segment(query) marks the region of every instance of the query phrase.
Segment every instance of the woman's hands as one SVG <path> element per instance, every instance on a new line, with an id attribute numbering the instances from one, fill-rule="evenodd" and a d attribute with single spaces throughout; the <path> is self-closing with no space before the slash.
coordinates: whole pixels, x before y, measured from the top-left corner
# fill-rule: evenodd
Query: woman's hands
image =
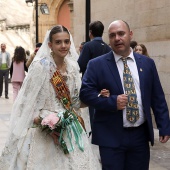
<path id="1" fill-rule="evenodd" d="M 51 135 L 53 139 L 55 144 L 59 145 L 59 141 L 60 133 L 54 132 L 50 133 L 50 135 Z"/>
<path id="2" fill-rule="evenodd" d="M 42 122 L 41 121 L 39 117 L 38 117 L 34 118 L 34 119 L 33 123 L 37 125 L 38 125 Z"/>
<path id="3" fill-rule="evenodd" d="M 110 95 L 110 94 L 109 90 L 105 89 L 102 89 L 98 96 L 98 97 L 102 96 L 103 97 L 109 97 Z"/>
<path id="4" fill-rule="evenodd" d="M 51 132 L 50 135 L 53 139 L 55 144 L 59 145 L 59 141 L 60 133 L 55 132 Z M 33 120 L 34 124 L 39 125 L 41 124 L 41 119 L 38 117 L 34 118 L 34 122 Z"/>

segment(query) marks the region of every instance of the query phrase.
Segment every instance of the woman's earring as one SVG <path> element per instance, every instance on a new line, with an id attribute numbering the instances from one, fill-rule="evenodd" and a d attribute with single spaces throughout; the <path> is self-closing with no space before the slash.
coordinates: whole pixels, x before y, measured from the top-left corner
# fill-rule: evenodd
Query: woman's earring
<path id="1" fill-rule="evenodd" d="M 51 53 L 50 53 L 52 57 L 54 56 L 54 52 L 52 50 Z"/>

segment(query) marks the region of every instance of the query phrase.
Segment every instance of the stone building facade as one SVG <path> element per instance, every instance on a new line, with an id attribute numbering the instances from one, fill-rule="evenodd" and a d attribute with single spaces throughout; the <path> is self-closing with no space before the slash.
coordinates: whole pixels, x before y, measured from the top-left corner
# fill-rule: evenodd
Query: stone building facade
<path id="1" fill-rule="evenodd" d="M 10 53 L 12 59 L 14 51 L 14 50 L 16 47 L 17 46 L 21 46 L 26 50 L 30 50 L 31 53 L 33 48 L 32 45 L 32 40 L 34 36 L 32 33 L 31 26 L 30 26 L 32 22 L 32 7 L 28 7 L 26 3 L 22 0 L 14 0 L 16 1 L 6 0 L 4 1 L 0 0 L 0 8 L 1 6 L 0 15 L 0 44 L 3 43 L 5 43 L 7 48 L 6 50 Z"/>
<path id="2" fill-rule="evenodd" d="M 72 24 L 71 26 L 72 21 L 71 12 L 73 2 L 72 2 L 69 0 L 40 0 L 38 1 L 39 7 L 42 3 L 46 3 L 49 9 L 50 14 L 49 15 L 45 15 L 41 14 L 40 9 L 39 12 L 38 22 L 39 24 L 39 41 L 42 42 L 45 35 L 46 31 L 55 25 L 58 24 L 64 25 L 66 27 L 70 30 L 72 30 Z M 34 12 L 34 19 L 35 17 L 35 10 Z"/>
<path id="3" fill-rule="evenodd" d="M 150 57 L 154 59 L 157 66 L 158 72 L 161 80 L 168 104 L 169 108 L 170 108 L 170 50 L 170 19 L 169 21 L 170 13 L 170 0 L 106 0 L 91 0 L 91 21 L 98 20 L 102 21 L 105 27 L 103 38 L 108 43 L 107 28 L 112 21 L 118 19 L 124 20 L 128 22 L 134 34 L 132 39 L 135 40 L 139 43 L 145 44 L 148 50 Z M 41 31 L 39 32 L 39 36 L 43 37 L 47 28 L 53 25 L 61 23 L 62 17 L 68 18 L 64 21 L 70 23 L 67 25 L 72 33 L 77 49 L 80 42 L 85 41 L 85 6 L 86 0 L 41 0 L 48 4 L 50 9 L 50 16 L 40 16 L 40 27 L 42 27 Z M 67 12 L 62 11 L 62 3 L 68 6 L 70 10 L 65 6 L 65 11 L 67 8 Z"/>

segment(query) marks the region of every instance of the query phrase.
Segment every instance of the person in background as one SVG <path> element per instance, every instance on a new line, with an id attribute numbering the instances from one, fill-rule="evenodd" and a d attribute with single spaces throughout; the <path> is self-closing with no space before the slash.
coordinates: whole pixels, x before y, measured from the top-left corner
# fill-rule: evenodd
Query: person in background
<path id="1" fill-rule="evenodd" d="M 149 57 L 149 55 L 147 49 L 144 44 L 139 44 L 135 46 L 134 51 L 135 52 L 146 56 Z"/>
<path id="2" fill-rule="evenodd" d="M 84 45 L 86 42 L 81 42 L 79 48 L 79 52 L 80 54 L 82 50 Z"/>
<path id="3" fill-rule="evenodd" d="M 86 70 L 87 65 L 90 60 L 99 56 L 107 53 L 111 51 L 111 48 L 104 42 L 102 38 L 104 29 L 104 26 L 102 22 L 100 21 L 94 21 L 89 24 L 89 36 L 91 41 L 85 43 L 79 57 L 78 62 L 78 63 L 80 67 L 80 72 L 82 73 L 82 77 L 83 76 Z M 90 121 L 91 126 L 92 128 L 94 112 L 94 108 L 93 107 L 89 107 Z M 91 132 L 90 133 L 91 135 Z"/>
<path id="4" fill-rule="evenodd" d="M 10 69 L 11 83 L 12 81 L 13 91 L 13 100 L 14 102 L 22 85 L 23 81 L 25 77 L 25 70 L 27 73 L 28 69 L 26 66 L 26 56 L 25 49 L 23 47 L 19 46 L 17 48 L 16 46 L 14 53 L 14 57 L 13 57 Z"/>
<path id="5" fill-rule="evenodd" d="M 128 24 L 124 21 L 120 20 L 116 20 L 111 23 L 108 28 L 108 33 L 110 44 L 112 48 L 112 51 L 106 54 L 89 61 L 87 68 L 82 81 L 82 86 L 80 92 L 80 99 L 87 105 L 94 107 L 95 111 L 92 132 L 92 143 L 98 145 L 99 145 L 102 167 L 103 170 L 148 170 L 149 168 L 150 153 L 149 142 L 153 145 L 154 143 L 154 134 L 152 121 L 151 108 L 159 131 L 159 139 L 161 143 L 165 143 L 169 140 L 170 132 L 170 126 L 169 111 L 154 60 L 148 57 L 133 52 L 130 44 L 133 34 Z M 111 93 L 106 97 L 101 97 L 99 93 L 104 87 Z"/>
<path id="6" fill-rule="evenodd" d="M 134 51 L 135 46 L 137 46 L 137 42 L 136 41 L 132 41 L 130 42 L 130 46 Z"/>
<path id="7" fill-rule="evenodd" d="M 2 96 L 3 88 L 3 78 L 5 78 L 5 98 L 8 99 L 9 99 L 8 94 L 8 87 L 9 79 L 8 81 L 9 76 L 10 60 L 10 55 L 6 50 L 6 44 L 2 43 L 1 45 L 0 60 L 0 97 Z"/>
<path id="8" fill-rule="evenodd" d="M 86 70 L 87 65 L 89 61 L 90 60 L 104 54 L 109 52 L 111 49 L 102 39 L 103 32 L 104 30 L 104 26 L 102 22 L 100 21 L 94 21 L 89 24 L 89 36 L 91 41 L 87 42 L 83 45 L 83 48 L 79 57 L 78 62 L 78 63 L 80 67 L 80 72 L 81 72 L 83 76 Z"/>
<path id="9" fill-rule="evenodd" d="M 33 54 L 31 54 L 31 55 L 27 62 L 26 63 L 27 69 L 29 67 L 33 60 L 36 54 L 40 47 L 41 47 L 42 43 L 38 43 L 37 42 L 36 47 Z"/>
<path id="10" fill-rule="evenodd" d="M 25 54 L 26 52 L 26 61 L 28 61 L 30 57 L 30 51 L 28 50 L 26 50 Z"/>

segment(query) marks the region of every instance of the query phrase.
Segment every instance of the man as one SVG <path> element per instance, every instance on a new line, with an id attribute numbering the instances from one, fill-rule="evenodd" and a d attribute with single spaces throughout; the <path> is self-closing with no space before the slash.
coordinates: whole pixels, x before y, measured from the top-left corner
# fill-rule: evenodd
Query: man
<path id="1" fill-rule="evenodd" d="M 78 60 L 78 63 L 80 67 L 80 73 L 81 71 L 83 76 L 84 74 L 84 73 L 86 70 L 87 65 L 89 61 L 90 60 L 99 56 L 106 53 L 110 52 L 111 49 L 110 48 L 102 39 L 102 37 L 104 29 L 104 25 L 99 21 L 95 21 L 89 24 L 89 36 L 91 41 L 84 44 Z"/>
<path id="2" fill-rule="evenodd" d="M 31 54 L 31 55 L 27 61 L 26 64 L 26 65 L 28 69 L 33 60 L 36 54 L 40 47 L 41 47 L 42 43 L 38 43 L 37 42 L 36 47 L 33 54 Z"/>
<path id="3" fill-rule="evenodd" d="M 26 55 L 26 60 L 27 62 L 30 58 L 30 51 L 28 50 L 25 51 Z"/>
<path id="4" fill-rule="evenodd" d="M 81 42 L 79 48 L 79 52 L 81 55 L 81 52 L 85 43 L 86 42 Z"/>
<path id="5" fill-rule="evenodd" d="M 137 45 L 137 42 L 136 41 L 132 41 L 130 42 L 130 46 L 134 51 L 134 49 Z"/>
<path id="6" fill-rule="evenodd" d="M 130 47 L 130 42 L 133 34 L 127 23 L 121 20 L 118 20 L 111 23 L 108 29 L 109 40 L 112 48 L 112 51 L 104 55 L 90 61 L 83 79 L 80 94 L 80 99 L 86 104 L 94 107 L 96 112 L 95 113 L 92 132 L 92 143 L 98 145 L 99 145 L 101 159 L 103 170 L 149 170 L 149 164 L 150 153 L 149 149 L 149 141 L 154 145 L 154 138 L 150 107 L 152 108 L 159 131 L 160 138 L 160 142 L 164 143 L 168 141 L 170 133 L 170 125 L 168 108 L 158 75 L 154 61 L 152 59 L 133 52 L 133 51 Z M 110 94 L 108 98 L 98 95 L 101 89 L 105 89 L 109 90 Z"/>
<path id="7" fill-rule="evenodd" d="M 8 94 L 8 79 L 9 75 L 10 61 L 10 55 L 7 51 L 6 53 L 6 44 L 2 43 L 1 45 L 0 60 L 0 97 L 2 96 L 3 88 L 3 78 L 5 78 L 5 98 L 8 99 L 9 99 Z"/>
<path id="8" fill-rule="evenodd" d="M 89 36 L 91 40 L 90 42 L 85 43 L 79 57 L 78 62 L 78 63 L 80 67 L 80 72 L 82 72 L 82 76 L 83 76 L 86 70 L 87 65 L 89 61 L 90 60 L 99 56 L 103 54 L 107 53 L 111 51 L 111 49 L 102 39 L 103 32 L 104 30 L 104 26 L 102 22 L 98 21 L 95 21 L 89 24 Z M 90 121 L 92 127 L 93 121 L 94 109 L 93 107 L 89 107 Z"/>

